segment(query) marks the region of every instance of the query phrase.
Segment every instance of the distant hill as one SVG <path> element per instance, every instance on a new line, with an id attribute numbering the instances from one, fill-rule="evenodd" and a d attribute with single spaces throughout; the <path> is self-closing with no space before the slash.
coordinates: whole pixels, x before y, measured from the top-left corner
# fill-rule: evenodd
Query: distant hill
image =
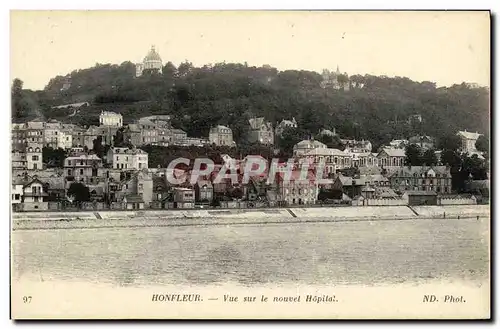
<path id="1" fill-rule="evenodd" d="M 349 77 L 354 81 L 364 85 L 363 89 L 353 88 L 347 91 L 320 88 L 322 77 L 317 72 L 292 70 L 280 71 L 269 66 L 251 67 L 243 64 L 221 63 L 197 68 L 186 62 L 177 68 L 169 62 L 164 66 L 162 75 L 147 73 L 135 79 L 135 65 L 126 61 L 120 65 L 98 64 L 91 68 L 71 72 L 68 76 L 58 76 L 50 80 L 44 90 L 35 92 L 22 89 L 13 94 L 13 120 L 24 120 L 36 116 L 83 124 L 97 124 L 100 111 L 104 109 L 123 113 L 125 122 L 130 122 L 139 117 L 152 114 L 170 114 L 174 116 L 174 123 L 193 136 L 207 136 L 210 126 L 217 124 L 229 125 L 234 131 L 237 142 L 247 127 L 248 119 L 254 116 L 264 116 L 275 125 L 279 120 L 295 117 L 304 135 L 317 133 L 321 128 L 333 129 L 345 137 L 370 139 L 375 147 L 394 138 L 404 138 L 419 133 L 438 137 L 454 133 L 461 128 L 489 135 L 489 89 L 481 87 L 477 88 L 464 84 L 438 88 L 431 82 L 415 82 L 407 78 L 360 75 Z M 87 101 L 91 105 L 81 109 L 76 115 L 69 117 L 73 110 L 52 108 L 57 105 Z M 422 122 L 406 123 L 407 119 L 413 114 L 421 114 Z"/>

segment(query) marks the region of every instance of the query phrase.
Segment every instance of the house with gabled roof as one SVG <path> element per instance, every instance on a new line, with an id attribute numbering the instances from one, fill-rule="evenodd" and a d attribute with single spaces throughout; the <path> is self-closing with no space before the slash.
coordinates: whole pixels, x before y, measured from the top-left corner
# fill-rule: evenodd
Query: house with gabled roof
<path id="1" fill-rule="evenodd" d="M 404 166 L 406 154 L 405 149 L 383 148 L 382 149 L 378 154 L 377 156 L 378 160 L 378 165 L 382 167 L 389 167 Z"/>

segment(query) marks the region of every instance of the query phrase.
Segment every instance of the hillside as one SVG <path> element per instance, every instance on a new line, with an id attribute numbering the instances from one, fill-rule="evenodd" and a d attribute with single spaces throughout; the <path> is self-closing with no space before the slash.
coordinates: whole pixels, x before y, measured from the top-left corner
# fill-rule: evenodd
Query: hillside
<path id="1" fill-rule="evenodd" d="M 38 116 L 86 125 L 98 123 L 98 116 L 101 110 L 109 110 L 122 113 L 126 123 L 148 114 L 173 114 L 175 126 L 186 130 L 191 136 L 207 136 L 210 126 L 217 124 L 229 125 L 233 129 L 236 141 L 240 140 L 247 127 L 248 117 L 263 116 L 274 124 L 280 120 L 295 117 L 300 126 L 298 133 L 303 137 L 316 133 L 322 128 L 335 128 L 343 137 L 363 138 L 371 140 L 375 147 L 394 138 L 406 138 L 417 133 L 440 137 L 454 133 L 460 129 L 480 132 L 489 136 L 489 90 L 485 88 L 471 88 L 464 84 L 438 88 L 431 82 L 416 82 L 402 77 L 350 76 L 350 80 L 365 84 L 363 88 L 353 88 L 347 91 L 320 88 L 321 75 L 315 72 L 290 70 L 281 72 L 271 67 L 250 67 L 246 65 L 221 63 L 197 68 L 186 62 L 177 68 L 169 62 L 164 66 L 162 75 L 147 74 L 135 79 L 135 65 L 129 62 L 125 62 L 120 65 L 97 65 L 91 68 L 74 71 L 69 74 L 71 84 L 68 89 L 62 90 L 67 77 L 59 76 L 51 79 L 44 90 L 34 92 L 17 87 L 13 92 L 13 121 L 30 119 Z M 72 109 L 52 109 L 54 105 L 88 101 L 90 106 L 83 108 L 75 115 L 70 117 Z M 414 114 L 420 114 L 424 122 L 408 124 L 407 119 Z"/>

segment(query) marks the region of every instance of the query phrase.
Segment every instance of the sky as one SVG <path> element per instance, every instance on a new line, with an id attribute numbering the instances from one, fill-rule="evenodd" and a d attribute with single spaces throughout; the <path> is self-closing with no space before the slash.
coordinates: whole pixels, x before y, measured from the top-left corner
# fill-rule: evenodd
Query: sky
<path id="1" fill-rule="evenodd" d="M 320 71 L 326 68 L 334 71 L 338 65 L 341 71 L 350 74 L 365 74 L 407 77 L 416 81 L 434 81 L 439 86 L 447 86 L 465 81 L 490 86 L 490 21 L 488 12 L 395 12 L 261 11 L 246 12 L 241 11 L 11 11 L 10 33 L 11 79 L 20 78 L 28 89 L 43 89 L 50 79 L 58 75 L 65 75 L 76 69 L 82 69 L 105 63 L 119 64 L 125 61 L 140 62 L 154 44 L 164 63 L 171 60 L 176 66 L 187 59 L 196 66 L 220 62 L 246 62 L 251 66 L 270 65 L 280 70 L 290 69 Z"/>

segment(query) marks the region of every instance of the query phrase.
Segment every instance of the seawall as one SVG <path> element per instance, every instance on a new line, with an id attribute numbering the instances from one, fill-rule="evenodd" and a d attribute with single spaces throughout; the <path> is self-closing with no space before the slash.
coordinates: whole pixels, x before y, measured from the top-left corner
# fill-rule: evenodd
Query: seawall
<path id="1" fill-rule="evenodd" d="M 206 225 L 255 224 L 282 223 L 315 222 L 365 221 L 382 220 L 397 220 L 441 218 L 466 218 L 487 217 L 491 214 L 489 205 L 468 205 L 466 206 L 418 206 L 413 207 L 403 206 L 344 207 L 298 208 L 263 209 L 222 209 L 204 210 L 196 209 L 174 210 L 113 211 L 83 212 L 21 212 L 12 214 L 12 230 L 30 229 L 77 228 L 128 227 L 171 226 Z"/>

